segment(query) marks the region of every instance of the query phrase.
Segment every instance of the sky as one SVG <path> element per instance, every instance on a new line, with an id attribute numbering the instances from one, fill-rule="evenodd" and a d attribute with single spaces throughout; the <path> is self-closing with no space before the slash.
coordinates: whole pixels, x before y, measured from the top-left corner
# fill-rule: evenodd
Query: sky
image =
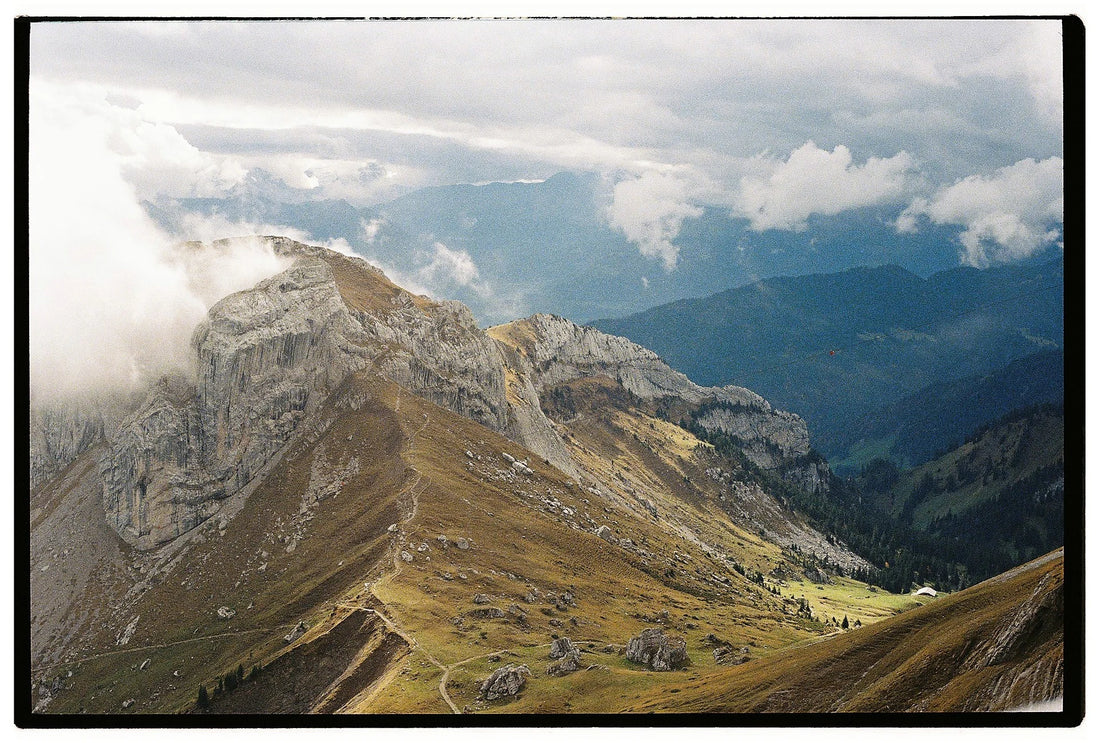
<path id="1" fill-rule="evenodd" d="M 351 22 L 87 22 L 35 24 L 31 36 L 30 141 L 32 375 L 44 380 L 60 349 L 77 342 L 90 369 L 103 367 L 99 326 L 133 326 L 121 344 L 137 349 L 120 363 L 135 380 L 168 363 L 149 349 L 181 344 L 210 303 L 170 246 L 180 235 L 164 235 L 139 205 L 162 197 L 225 196 L 262 169 L 290 192 L 370 206 L 424 186 L 543 179 L 563 170 L 597 172 L 610 185 L 606 221 L 664 271 L 676 271 L 680 225 L 715 205 L 759 230 L 805 231 L 811 218 L 877 205 L 893 206 L 898 232 L 917 232 L 939 224 L 958 227 L 960 263 L 981 267 L 1017 261 L 1059 242 L 1062 213 L 1062 119 L 1061 30 L 1059 21 L 767 20 L 443 20 Z M 202 273 L 227 277 L 217 290 L 243 289 L 278 262 L 247 247 L 212 253 Z M 199 220 L 186 238 L 207 239 L 252 231 L 308 238 L 285 225 L 235 225 Z M 178 327 L 170 344 L 149 343 L 149 318 L 159 328 Z M 470 271 L 462 255 L 439 260 L 438 272 Z M 77 334 L 68 319 L 79 307 L 88 318 Z"/>

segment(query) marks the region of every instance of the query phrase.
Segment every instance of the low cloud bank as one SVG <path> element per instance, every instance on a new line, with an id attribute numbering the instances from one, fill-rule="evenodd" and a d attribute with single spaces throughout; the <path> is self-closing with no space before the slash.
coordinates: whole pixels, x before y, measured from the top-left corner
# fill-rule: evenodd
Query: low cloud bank
<path id="1" fill-rule="evenodd" d="M 145 128 L 139 120 L 119 119 L 118 109 L 91 95 L 76 100 L 51 96 L 48 87 L 32 88 L 30 111 L 30 233 L 29 286 L 31 399 L 36 403 L 135 391 L 163 374 L 187 369 L 190 336 L 211 305 L 227 294 L 248 287 L 285 267 L 285 262 L 256 240 L 235 240 L 220 247 L 177 245 L 149 219 L 127 174 L 138 147 L 134 140 L 154 133 L 159 140 L 169 135 L 162 130 Z"/>

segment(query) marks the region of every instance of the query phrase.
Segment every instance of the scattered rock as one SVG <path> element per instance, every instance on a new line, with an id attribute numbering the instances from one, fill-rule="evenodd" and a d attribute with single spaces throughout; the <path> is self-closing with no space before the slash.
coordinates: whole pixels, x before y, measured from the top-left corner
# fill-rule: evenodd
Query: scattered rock
<path id="1" fill-rule="evenodd" d="M 486 594 L 482 593 L 478 593 L 473 596 L 473 602 L 476 604 L 486 604 L 490 603 L 490 597 Z"/>
<path id="2" fill-rule="evenodd" d="M 427 552 L 430 549 L 427 543 L 422 542 L 417 548 L 417 551 L 421 553 Z"/>
<path id="3" fill-rule="evenodd" d="M 217 614 L 220 619 L 227 620 L 232 618 L 236 613 L 236 611 L 227 606 L 222 606 L 217 609 Z"/>
<path id="4" fill-rule="evenodd" d="M 441 579 L 445 581 L 453 581 L 454 577 L 450 572 L 444 572 L 440 574 Z"/>
<path id="5" fill-rule="evenodd" d="M 299 621 L 297 625 L 286 635 L 284 637 L 284 641 L 288 644 L 292 643 L 304 634 L 308 628 L 304 621 Z"/>
<path id="6" fill-rule="evenodd" d="M 511 615 L 523 618 L 527 616 L 526 612 L 518 605 L 512 602 L 508 607 L 507 612 Z"/>
<path id="7" fill-rule="evenodd" d="M 469 616 L 480 619 L 491 618 L 501 618 L 505 616 L 504 611 L 497 607 L 488 607 L 486 608 L 476 609 L 469 612 Z"/>
<path id="8" fill-rule="evenodd" d="M 580 669 L 580 651 L 574 647 L 571 648 L 558 663 L 550 664 L 547 668 L 546 674 L 554 676 L 563 676 Z"/>
<path id="9" fill-rule="evenodd" d="M 552 659 L 562 658 L 576 648 L 568 637 L 562 637 L 554 640 L 551 644 L 549 656 Z"/>
<path id="10" fill-rule="evenodd" d="M 645 665 L 655 671 L 666 671 L 681 667 L 687 664 L 688 660 L 686 653 L 686 640 L 681 637 L 669 637 L 665 635 L 663 630 L 658 628 L 650 628 L 645 630 L 638 636 L 631 638 L 627 646 L 626 653 L 627 659 Z"/>
<path id="11" fill-rule="evenodd" d="M 540 599 L 541 593 L 536 589 L 530 589 L 524 597 L 524 602 L 531 604 L 535 603 Z"/>
<path id="12" fill-rule="evenodd" d="M 553 618 L 549 620 L 549 624 L 554 627 L 560 627 L 562 626 L 562 622 L 555 618 Z"/>
<path id="13" fill-rule="evenodd" d="M 395 533 L 398 529 L 398 524 L 394 523 L 387 528 L 387 532 L 391 533 Z"/>
<path id="14" fill-rule="evenodd" d="M 482 683 L 480 691 L 486 700 L 493 700 L 505 697 L 513 696 L 521 690 L 530 674 L 529 668 L 525 665 L 516 666 L 512 663 L 496 670 Z"/>

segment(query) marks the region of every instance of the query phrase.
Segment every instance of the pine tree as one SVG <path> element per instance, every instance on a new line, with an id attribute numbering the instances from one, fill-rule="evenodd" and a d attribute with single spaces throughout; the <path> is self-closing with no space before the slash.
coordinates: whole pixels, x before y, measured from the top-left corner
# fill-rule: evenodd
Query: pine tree
<path id="1" fill-rule="evenodd" d="M 841 628 L 846 630 L 850 628 L 848 616 L 847 618 L 846 614 L 843 619 L 841 624 Z"/>
<path id="2" fill-rule="evenodd" d="M 197 703 L 198 707 L 205 710 L 209 707 L 210 701 L 208 693 L 205 685 L 200 685 L 198 692 Z"/>

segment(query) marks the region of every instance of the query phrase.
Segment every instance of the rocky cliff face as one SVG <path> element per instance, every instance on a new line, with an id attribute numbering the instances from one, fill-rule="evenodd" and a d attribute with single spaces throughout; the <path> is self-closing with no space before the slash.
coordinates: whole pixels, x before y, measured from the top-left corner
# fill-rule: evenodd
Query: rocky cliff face
<path id="1" fill-rule="evenodd" d="M 798 415 L 775 409 L 758 394 L 741 387 L 706 388 L 693 383 L 684 375 L 665 364 L 655 353 L 624 338 L 608 335 L 592 328 L 579 326 L 563 318 L 544 313 L 491 329 L 489 333 L 515 352 L 507 356 L 519 378 L 539 390 L 587 376 L 607 376 L 641 399 L 674 398 L 689 404 L 703 406 L 695 420 L 709 430 L 720 430 L 741 439 L 746 455 L 757 465 L 770 469 L 789 459 L 806 455 L 810 451 L 807 425 Z"/>
<path id="2" fill-rule="evenodd" d="M 419 396 L 513 438 L 567 473 L 576 474 L 566 445 L 540 406 L 539 393 L 550 386 L 586 376 L 607 376 L 641 399 L 674 398 L 693 405 L 708 403 L 715 407 L 705 422 L 744 438 L 750 458 L 767 463 L 808 452 L 805 424 L 796 416 L 774 410 L 763 398 L 743 388 L 701 388 L 665 364 L 652 352 L 628 341 L 545 314 L 482 332 L 467 307 L 455 302 L 437 302 L 402 291 L 366 262 L 282 238 L 265 238 L 276 253 L 294 260 L 287 270 L 216 303 L 192 336 L 194 376 L 162 379 L 128 415 L 37 413 L 32 434 L 32 483 L 42 482 L 99 439 L 108 443 L 100 464 L 108 522 L 130 543 L 145 550 L 192 530 L 216 512 L 221 500 L 239 491 L 269 466 L 334 388 L 352 372 L 369 367 Z"/>
<path id="3" fill-rule="evenodd" d="M 276 252 L 296 258 L 290 269 L 217 303 L 192 336 L 195 378 L 162 380 L 140 406 L 113 430 L 73 428 L 80 437 L 54 425 L 42 441 L 92 439 L 105 433 L 111 446 L 103 460 L 104 502 L 110 524 L 131 544 L 145 549 L 167 541 L 197 526 L 218 510 L 218 501 L 242 489 L 272 461 L 331 391 L 350 373 L 370 365 L 391 380 L 440 405 L 499 431 L 506 429 L 509 421 L 503 360 L 497 346 L 478 329 L 468 308 L 453 302 L 433 303 L 401 291 L 365 262 L 278 238 L 272 240 Z"/>

